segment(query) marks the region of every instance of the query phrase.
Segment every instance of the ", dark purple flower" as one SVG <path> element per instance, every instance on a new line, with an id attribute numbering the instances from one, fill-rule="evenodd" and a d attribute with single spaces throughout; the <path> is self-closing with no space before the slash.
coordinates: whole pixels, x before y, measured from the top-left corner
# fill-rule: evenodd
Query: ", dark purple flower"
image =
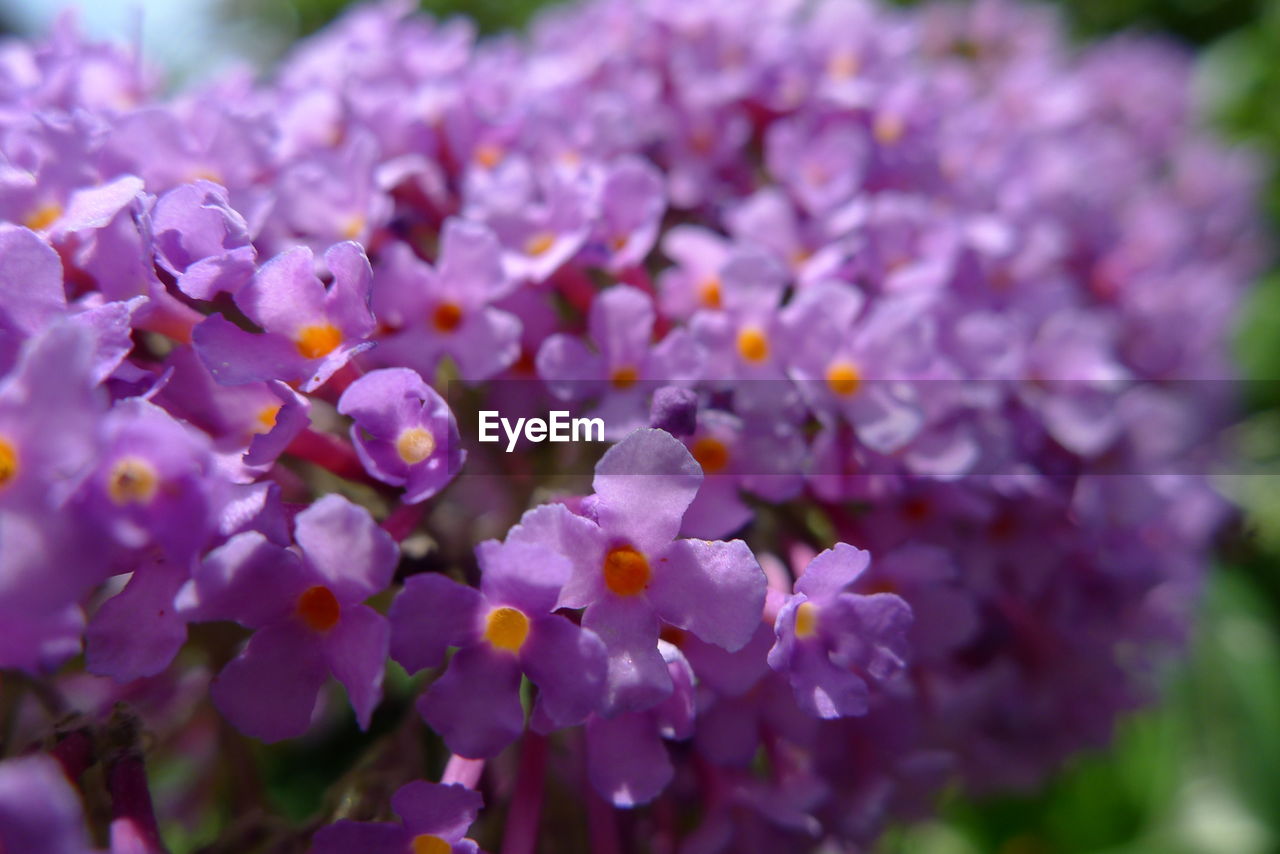
<path id="1" fill-rule="evenodd" d="M 404 501 L 409 504 L 423 501 L 443 489 L 464 463 L 466 454 L 461 445 L 457 424 L 445 400 L 409 368 L 390 368 L 370 372 L 350 385 L 339 400 L 338 411 L 353 418 L 352 441 L 366 469 L 381 481 L 405 488 Z"/>
<path id="2" fill-rule="evenodd" d="M 515 316 L 492 305 L 511 290 L 512 282 L 503 270 L 500 244 L 484 225 L 455 218 L 448 221 L 442 230 L 439 259 L 434 267 L 418 259 L 407 245 L 395 244 L 378 264 L 373 286 L 373 307 L 380 321 L 390 332 L 380 337 L 378 348 L 369 358 L 381 365 L 410 366 L 426 377 L 432 377 L 442 356 L 453 358 L 464 381 L 486 380 L 511 365 L 519 355 L 520 322 Z"/>
<path id="3" fill-rule="evenodd" d="M 540 690 L 530 725 L 541 733 L 580 723 L 600 705 L 606 673 L 606 651 L 595 634 L 552 612 L 572 569 L 568 560 L 545 546 L 486 541 L 476 548 L 482 574 L 478 592 L 438 575 L 411 576 L 391 609 L 392 656 L 411 672 L 441 664 L 447 646 L 459 647 L 443 676 L 423 695 L 418 709 L 454 752 L 471 757 L 491 757 L 518 736 L 525 723 L 518 692 L 522 673 Z"/>
<path id="4" fill-rule="evenodd" d="M 309 726 L 319 690 L 330 673 L 345 686 L 360 725 L 365 727 L 379 698 L 389 640 L 387 619 L 361 602 L 388 586 L 398 557 L 394 541 L 374 523 L 365 510 L 336 495 L 328 495 L 301 512 L 295 520 L 296 550 L 280 548 L 255 531 L 239 534 L 206 556 L 177 596 L 178 609 L 188 621 L 233 620 L 255 631 L 245 647 L 212 683 L 212 696 L 222 713 L 243 732 L 268 742 L 302 735 Z"/>
<path id="5" fill-rule="evenodd" d="M 371 271 L 362 249 L 355 243 L 340 243 L 328 249 L 324 259 L 334 278 L 327 288 L 315 274 L 311 250 L 299 246 L 274 257 L 234 296 L 238 307 L 265 331 L 257 334 L 244 331 L 219 314 L 202 321 L 193 334 L 196 350 L 214 377 L 222 384 L 234 385 L 270 380 L 300 383 L 305 392 L 319 387 L 354 355 L 372 346 L 367 340 L 374 330 L 374 320 L 369 308 Z"/>
<path id="6" fill-rule="evenodd" d="M 484 803 L 479 793 L 458 784 L 435 784 L 423 781 L 414 781 L 402 787 L 392 796 L 391 807 L 400 819 L 399 823 L 374 823 L 343 820 L 323 828 L 316 833 L 310 849 L 311 854 L 477 854 L 479 849 L 474 841 L 463 837 Z"/>
<path id="7" fill-rule="evenodd" d="M 657 647 L 660 620 L 687 630 L 706 641 L 733 650 L 748 642 L 761 618 L 766 580 L 749 548 L 741 541 L 676 540 L 684 513 L 695 496 L 702 478 L 696 462 L 680 442 L 660 430 L 640 429 L 610 449 L 595 467 L 593 519 L 574 515 L 564 505 L 554 504 L 530 510 L 508 536 L 508 542 L 546 545 L 568 558 L 573 571 L 558 599 L 558 607 L 586 608 L 582 624 L 600 636 L 609 652 L 609 678 L 605 709 L 610 713 L 649 707 L 671 693 L 670 676 Z"/>
<path id="8" fill-rule="evenodd" d="M 871 682 L 885 681 L 901 670 L 906 652 L 906 632 L 911 623 L 911 610 L 899 596 L 886 593 L 863 595 L 846 592 L 870 563 L 870 554 L 843 543 L 816 556 L 796 582 L 796 592 L 779 610 L 776 626 L 777 641 L 767 657 L 772 668 L 787 673 L 799 704 L 813 714 L 823 718 L 863 715 L 868 709 Z"/>

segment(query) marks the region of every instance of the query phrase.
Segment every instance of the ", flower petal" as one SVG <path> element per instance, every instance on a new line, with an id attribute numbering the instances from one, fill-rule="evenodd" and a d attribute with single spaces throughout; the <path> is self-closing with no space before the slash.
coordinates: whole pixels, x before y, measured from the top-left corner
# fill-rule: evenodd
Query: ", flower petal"
<path id="1" fill-rule="evenodd" d="M 486 598 L 496 604 L 512 605 L 531 614 L 548 613 L 555 608 L 563 587 L 571 577 L 572 567 L 567 558 L 547 545 L 523 542 L 518 540 L 502 543 L 495 540 L 489 540 L 479 544 L 475 549 L 482 573 L 480 586 Z"/>
<path id="2" fill-rule="evenodd" d="M 509 531 L 506 543 L 546 544 L 554 551 L 569 558 L 573 565 L 573 573 L 562 589 L 560 597 L 555 607 L 582 608 L 596 600 L 604 589 L 602 566 L 605 552 L 605 537 L 594 522 L 576 514 L 563 504 L 553 503 L 539 506 L 525 513 L 518 524 Z"/>
<path id="3" fill-rule="evenodd" d="M 658 621 L 649 605 L 638 597 L 606 596 L 587 608 L 582 619 L 583 628 L 591 630 L 604 642 L 608 655 L 608 672 L 604 706 L 605 713 L 611 715 L 650 707 L 664 699 L 672 691 L 672 682 L 665 662 L 657 647 Z"/>
<path id="4" fill-rule="evenodd" d="M 391 624 L 390 647 L 391 657 L 411 673 L 442 664 L 448 646 L 463 646 L 475 643 L 480 639 L 482 598 L 479 592 L 439 574 L 421 574 L 409 577 L 390 608 L 389 619 Z"/>
<path id="5" fill-rule="evenodd" d="M 791 663 L 790 678 L 797 702 L 811 714 L 826 719 L 866 714 L 869 702 L 867 685 L 859 676 L 834 664 L 819 645 L 811 643 L 799 643 Z"/>
<path id="6" fill-rule="evenodd" d="M 859 595 L 845 593 L 835 598 L 823 611 L 823 629 L 832 639 L 832 657 L 842 665 L 866 673 L 875 679 L 887 679 L 903 670 L 908 653 L 907 633 L 912 623 L 912 610 L 901 597 L 890 593 Z"/>
<path id="7" fill-rule="evenodd" d="M 520 357 L 521 322 L 514 314 L 491 307 L 485 307 L 472 312 L 444 349 L 453 357 L 458 366 L 460 380 L 467 382 L 479 382 L 490 378 L 509 367 Z"/>
<path id="8" fill-rule="evenodd" d="M 678 540 L 661 553 L 653 565 L 654 569 L 648 592 L 650 602 L 663 620 L 690 631 L 703 640 L 733 651 L 746 645 L 761 622 L 767 584 L 763 571 L 748 547 L 741 541 Z"/>
<path id="9" fill-rule="evenodd" d="M 263 264 L 251 282 L 240 290 L 235 297 L 236 304 L 247 316 L 266 331 L 290 338 L 302 327 L 324 320 L 326 290 L 315 274 L 313 253 L 307 246 L 293 246 Z"/>
<path id="10" fill-rule="evenodd" d="M 218 313 L 203 320 L 193 331 L 193 341 L 196 351 L 204 365 L 219 383 L 225 385 L 239 385 L 267 380 L 298 381 L 308 374 L 306 363 L 291 341 L 281 336 L 246 332 L 233 324 Z"/>
<path id="11" fill-rule="evenodd" d="M 343 393 L 338 402 L 338 412 L 353 418 L 359 428 L 378 438 L 391 440 L 395 438 L 406 423 L 418 416 L 424 403 L 429 397 L 438 396 L 422 379 L 417 372 L 409 368 L 400 367 L 374 370 L 357 379 Z"/>
<path id="12" fill-rule="evenodd" d="M 580 723 L 599 708 L 603 695 L 607 671 L 607 653 L 603 642 L 593 633 L 558 615 L 551 615 L 533 621 L 529 636 L 520 652 L 520 662 L 529 678 L 540 689 L 533 719 L 536 728 L 547 731 Z"/>
<path id="13" fill-rule="evenodd" d="M 424 720 L 441 735 L 449 749 L 461 756 L 471 758 L 488 758 L 494 756 L 520 735 L 524 725 L 524 714 L 519 695 L 521 675 L 517 660 L 507 653 L 495 651 L 487 644 L 478 644 L 460 650 L 454 657 L 444 675 L 419 699 L 418 708 Z"/>
<path id="14" fill-rule="evenodd" d="M 839 594 L 858 579 L 870 564 L 870 553 L 844 543 L 838 543 L 834 548 L 823 551 L 809 563 L 795 585 L 796 591 L 817 602 L 823 602 Z"/>
<path id="15" fill-rule="evenodd" d="M 333 276 L 333 282 L 324 299 L 325 316 L 340 329 L 345 339 L 362 339 L 369 336 L 375 330 L 375 320 L 370 308 L 372 269 L 363 249 L 358 243 L 346 241 L 332 245 L 325 253 L 325 262 Z"/>
<path id="16" fill-rule="evenodd" d="M 49 756 L 34 755 L 0 761 L 0 851 L 33 854 L 90 854 L 93 850 L 87 832 L 80 798 L 57 761 Z"/>
<path id="17" fill-rule="evenodd" d="M 399 556 L 399 550 L 394 540 L 373 520 L 368 511 L 337 494 L 327 494 L 297 515 L 295 522 L 295 538 L 308 562 L 321 574 L 341 603 L 359 601 L 380 592 L 390 584 Z"/>
<path id="18" fill-rule="evenodd" d="M 313 581 L 313 576 L 305 570 L 295 553 L 271 542 L 258 531 L 248 531 L 237 535 L 209 553 L 193 570 L 191 579 L 177 594 L 175 604 L 185 619 L 191 621 L 234 620 L 254 629 L 282 619 L 296 607 L 297 598 Z"/>
<path id="19" fill-rule="evenodd" d="M 593 486 L 599 498 L 598 517 L 601 528 L 610 536 L 622 538 L 651 555 L 672 541 L 678 533 L 683 515 L 696 494 L 702 479 L 701 468 L 681 442 L 663 431 L 647 428 L 636 431 L 607 451 L 596 466 Z"/>
<path id="20" fill-rule="evenodd" d="M 536 367 L 539 375 L 553 394 L 565 400 L 580 399 L 596 395 L 605 388 L 606 370 L 603 358 L 591 350 L 577 337 L 565 334 L 552 334 L 541 343 L 536 359 Z"/>
<path id="21" fill-rule="evenodd" d="M 595 790 L 617 807 L 627 808 L 648 802 L 660 794 L 675 774 L 666 749 L 654 723 L 644 714 L 632 713 L 609 719 L 594 717 L 587 722 L 585 730 L 587 749 L 588 775 Z"/>
<path id="22" fill-rule="evenodd" d="M 62 263 L 56 251 L 31 230 L 3 222 L 0 226 L 0 328 L 11 326 L 26 333 L 33 333 L 54 317 L 66 310 L 66 297 L 64 289 Z M 8 367 L 0 362 L 0 368 Z"/>
<path id="23" fill-rule="evenodd" d="M 769 670 L 766 657 L 774 642 L 773 626 L 761 620 L 747 645 L 732 653 L 717 645 L 708 643 L 695 636 L 687 637 L 681 641 L 680 648 L 697 675 L 700 683 L 710 686 L 719 694 L 727 696 L 739 696 L 754 686 Z"/>
<path id="24" fill-rule="evenodd" d="M 187 575 L 181 567 L 157 559 L 138 567 L 124 589 L 101 606 L 90 622 L 86 635 L 86 667 L 90 672 L 110 676 L 121 683 L 156 674 L 166 669 L 187 638 L 186 622 L 174 606 L 174 597 Z"/>
<path id="25" fill-rule="evenodd" d="M 226 719 L 242 733 L 263 741 L 272 742 L 303 735 L 309 727 L 319 691 L 328 675 L 322 650 L 313 633 L 293 622 L 264 627 L 254 634 L 242 652 L 228 664 L 212 682 L 210 690 L 214 703 Z"/>
<path id="26" fill-rule="evenodd" d="M 387 619 L 369 607 L 361 605 L 343 607 L 340 620 L 325 636 L 323 641 L 329 666 L 334 676 L 346 689 L 358 722 L 362 729 L 367 729 L 373 711 L 381 698 L 383 677 L 388 654 L 390 630 Z"/>
<path id="27" fill-rule="evenodd" d="M 603 291 L 592 302 L 589 314 L 589 329 L 590 337 L 610 369 L 627 366 L 637 369 L 645 360 L 649 350 L 655 319 L 655 311 L 651 298 L 638 288 L 618 284 Z"/>
<path id="28" fill-rule="evenodd" d="M 476 819 L 483 804 L 483 798 L 478 792 L 458 784 L 441 784 L 418 780 L 409 783 L 399 789 L 392 798 L 391 803 L 393 809 L 400 817 L 411 834 L 433 834 L 451 841 L 459 840 Z"/>
<path id="29" fill-rule="evenodd" d="M 502 247 L 494 233 L 482 224 L 451 216 L 444 224 L 441 233 L 440 261 L 438 271 L 440 280 L 450 293 L 458 296 L 467 308 L 482 305 L 505 294 L 512 284 L 506 277 L 502 262 Z"/>

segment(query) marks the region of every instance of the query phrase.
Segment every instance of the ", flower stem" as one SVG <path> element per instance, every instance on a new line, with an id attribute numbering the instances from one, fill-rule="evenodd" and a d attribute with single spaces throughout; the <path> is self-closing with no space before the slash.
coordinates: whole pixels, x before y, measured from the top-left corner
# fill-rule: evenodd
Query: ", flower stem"
<path id="1" fill-rule="evenodd" d="M 453 754 L 449 760 L 444 771 L 440 782 L 446 784 L 460 784 L 470 789 L 476 789 L 485 766 L 485 759 L 470 759 Z"/>
<path id="2" fill-rule="evenodd" d="M 544 792 L 547 752 L 547 737 L 528 730 L 523 737 L 515 791 L 508 814 L 501 854 L 534 854 Z"/>
<path id="3" fill-rule="evenodd" d="M 617 825 L 617 815 L 614 807 L 597 794 L 588 781 L 584 787 L 588 818 L 588 828 L 590 843 L 590 850 L 595 854 L 623 854 Z"/>
<path id="4" fill-rule="evenodd" d="M 50 753 L 61 765 L 67 777 L 78 784 L 81 776 L 95 761 L 95 752 L 92 734 L 88 726 L 82 726 L 75 729 L 59 734 L 57 740 Z"/>
<path id="5" fill-rule="evenodd" d="M 380 525 L 396 542 L 403 542 L 413 531 L 421 520 L 425 510 L 425 504 L 399 504 Z"/>
<path id="6" fill-rule="evenodd" d="M 286 453 L 319 466 L 342 478 L 353 481 L 374 484 L 378 483 L 369 477 L 350 444 L 339 437 L 307 428 L 300 433 L 288 446 Z"/>
<path id="7" fill-rule="evenodd" d="M 138 722 L 134 716 L 118 707 L 108 725 L 106 733 L 108 752 L 104 758 L 106 786 L 111 796 L 113 841 L 120 836 L 122 845 L 113 844 L 113 848 L 156 854 L 163 854 L 167 851 L 161 839 L 150 793 L 141 750 L 138 744 Z"/>

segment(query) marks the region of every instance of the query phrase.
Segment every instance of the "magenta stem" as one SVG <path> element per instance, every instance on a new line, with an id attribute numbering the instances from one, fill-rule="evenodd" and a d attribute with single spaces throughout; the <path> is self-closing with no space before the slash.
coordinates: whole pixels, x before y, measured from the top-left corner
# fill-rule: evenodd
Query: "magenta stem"
<path id="1" fill-rule="evenodd" d="M 399 504 L 380 525 L 396 542 L 403 542 L 414 530 L 422 518 L 425 508 L 425 504 Z"/>
<path id="2" fill-rule="evenodd" d="M 145 845 L 144 850 L 150 854 L 165 854 L 166 850 L 161 839 L 147 782 L 143 761 L 138 755 L 127 755 L 112 763 L 107 772 L 107 785 L 112 797 L 113 826 L 122 820 L 128 822 L 132 830 L 131 837 Z"/>
<path id="3" fill-rule="evenodd" d="M 590 849 L 593 854 L 622 854 L 622 850 L 617 822 L 616 810 L 595 791 L 590 782 L 585 782 Z"/>
<path id="4" fill-rule="evenodd" d="M 508 813 L 501 854 L 533 854 L 536 848 L 546 772 L 547 742 L 546 737 L 528 730 L 523 737 L 515 791 Z"/>
<path id="5" fill-rule="evenodd" d="M 474 790 L 478 784 L 485 766 L 485 759 L 470 759 L 453 754 L 449 760 L 444 771 L 440 782 L 444 784 L 459 784 Z"/>

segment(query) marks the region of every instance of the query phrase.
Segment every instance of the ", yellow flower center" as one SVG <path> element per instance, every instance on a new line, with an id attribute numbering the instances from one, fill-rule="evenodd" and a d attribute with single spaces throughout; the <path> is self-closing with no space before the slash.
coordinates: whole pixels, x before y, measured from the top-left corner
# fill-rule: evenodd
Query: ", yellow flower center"
<path id="1" fill-rule="evenodd" d="M 261 408 L 256 415 L 253 430 L 256 433 L 268 433 L 276 426 L 278 415 L 282 407 L 280 403 L 269 404 Z"/>
<path id="2" fill-rule="evenodd" d="M 407 464 L 412 465 L 421 462 L 431 456 L 437 446 L 434 437 L 427 429 L 420 427 L 411 427 L 402 431 L 396 441 L 396 450 L 402 460 Z"/>
<path id="3" fill-rule="evenodd" d="M 479 146 L 475 149 L 473 156 L 475 162 L 482 167 L 487 170 L 493 169 L 503 160 L 504 154 L 502 147 L 492 143 L 487 143 Z"/>
<path id="4" fill-rule="evenodd" d="M 34 231 L 40 231 L 46 229 L 62 216 L 63 208 L 56 203 L 50 202 L 39 206 L 34 210 L 23 220 L 23 224 L 28 228 Z"/>
<path id="5" fill-rule="evenodd" d="M 729 451 L 723 442 L 713 437 L 707 436 L 695 440 L 691 449 L 691 454 L 706 474 L 715 474 L 725 469 L 729 462 Z"/>
<path id="6" fill-rule="evenodd" d="M 296 611 L 299 617 L 314 631 L 325 632 L 333 628 L 341 617 L 341 607 L 333 593 L 325 586 L 317 585 L 309 588 L 302 593 L 297 602 Z"/>
<path id="7" fill-rule="evenodd" d="M 627 235 L 623 234 L 612 237 L 608 242 L 609 248 L 614 252 L 619 252 L 627 246 L 629 239 Z"/>
<path id="8" fill-rule="evenodd" d="M 366 227 L 366 220 L 364 216 L 359 214 L 354 214 L 345 220 L 340 231 L 341 237 L 346 240 L 356 240 Z"/>
<path id="9" fill-rule="evenodd" d="M 853 395 L 861 385 L 861 376 L 855 365 L 848 361 L 834 361 L 826 370 L 826 382 L 831 391 L 837 395 L 847 397 Z"/>
<path id="10" fill-rule="evenodd" d="M 540 232 L 529 237 L 524 246 L 524 250 L 527 255 L 535 257 L 539 257 L 549 251 L 556 241 L 556 237 L 554 233 L 550 232 Z"/>
<path id="11" fill-rule="evenodd" d="M 190 172 L 188 177 L 190 181 L 201 180 L 205 180 L 225 186 L 226 182 L 224 177 L 216 169 L 206 166 L 196 168 Z"/>
<path id="12" fill-rule="evenodd" d="M 645 556 L 630 546 L 622 546 L 611 549 L 605 556 L 603 571 L 606 585 L 610 591 L 621 596 L 633 596 L 643 591 L 648 585 L 651 574 L 649 564 Z"/>
<path id="13" fill-rule="evenodd" d="M 827 64 L 827 74 L 835 80 L 847 80 L 856 76 L 860 69 L 860 64 L 856 55 L 848 50 L 840 50 L 832 55 Z"/>
<path id="14" fill-rule="evenodd" d="M 898 115 L 891 113 L 880 113 L 874 122 L 873 133 L 877 141 L 883 145 L 890 146 L 901 140 L 905 133 L 905 126 L 903 121 Z"/>
<path id="15" fill-rule="evenodd" d="M 450 843 L 438 836 L 430 834 L 420 834 L 412 838 L 411 845 L 411 854 L 449 854 L 453 849 Z"/>
<path id="16" fill-rule="evenodd" d="M 806 601 L 798 606 L 795 613 L 795 625 L 794 630 L 796 638 L 803 639 L 813 636 L 817 632 L 818 616 L 818 608 L 812 602 Z"/>
<path id="17" fill-rule="evenodd" d="M 439 304 L 435 309 L 432 316 L 432 323 L 435 329 L 441 332 L 453 332 L 461 325 L 464 314 L 462 309 L 457 303 L 445 301 Z"/>
<path id="18" fill-rule="evenodd" d="M 120 506 L 131 503 L 142 504 L 149 503 L 154 497 L 158 489 L 159 479 L 154 467 L 148 462 L 138 457 L 130 456 L 121 458 L 113 467 L 108 478 L 108 492 L 112 500 Z"/>
<path id="19" fill-rule="evenodd" d="M 703 305 L 708 308 L 717 309 L 721 308 L 721 284 L 718 276 L 714 275 L 710 275 L 704 279 L 698 286 L 698 295 Z"/>
<path id="20" fill-rule="evenodd" d="M 769 342 L 763 330 L 756 326 L 751 326 L 743 329 L 739 332 L 736 343 L 739 354 L 745 361 L 756 363 L 762 362 L 769 357 Z"/>
<path id="21" fill-rule="evenodd" d="M 19 468 L 17 452 L 11 443 L 0 437 L 0 488 L 4 487 L 16 477 Z"/>
<path id="22" fill-rule="evenodd" d="M 492 647 L 513 653 L 519 651 L 527 639 L 530 629 L 530 621 L 524 613 L 514 608 L 504 606 L 493 609 L 488 615 L 484 632 L 484 638 Z"/>
<path id="23" fill-rule="evenodd" d="M 296 346 L 298 351 L 304 358 L 313 359 L 321 358 L 329 354 L 341 344 L 342 338 L 341 332 L 331 324 L 309 325 L 301 329 L 296 339 Z"/>
<path id="24" fill-rule="evenodd" d="M 616 368 L 611 372 L 610 380 L 611 384 L 615 389 L 624 390 L 634 385 L 638 379 L 638 372 L 635 367 L 628 365 L 624 365 Z"/>

